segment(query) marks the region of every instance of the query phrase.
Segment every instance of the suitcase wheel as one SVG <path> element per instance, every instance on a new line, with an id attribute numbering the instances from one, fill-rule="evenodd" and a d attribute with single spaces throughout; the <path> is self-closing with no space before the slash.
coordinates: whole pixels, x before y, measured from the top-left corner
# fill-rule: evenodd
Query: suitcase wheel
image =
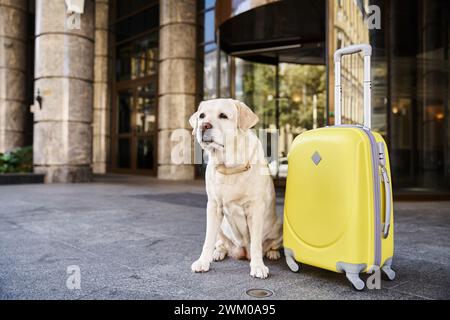
<path id="1" fill-rule="evenodd" d="M 298 263 L 291 257 L 286 257 L 286 262 L 289 268 L 292 272 L 298 272 L 300 268 Z"/>
<path id="2" fill-rule="evenodd" d="M 361 280 L 359 274 L 366 268 L 366 264 L 355 264 L 342 262 L 338 262 L 336 265 L 336 271 L 345 273 L 346 277 L 350 282 L 353 285 L 354 289 L 360 291 L 364 289 L 365 285 L 364 281 Z"/>
<path id="3" fill-rule="evenodd" d="M 291 250 L 285 248 L 284 253 L 285 251 L 285 259 L 288 266 L 291 271 L 296 273 L 297 272 L 298 272 L 300 268 L 299 264 L 295 261 L 293 254 Z"/>
<path id="4" fill-rule="evenodd" d="M 355 290 L 360 291 L 364 289 L 365 285 L 364 281 L 362 281 L 357 273 L 346 273 L 346 276 L 354 288 Z"/>
<path id="5" fill-rule="evenodd" d="M 389 266 L 386 265 L 381 268 L 383 272 L 387 278 L 388 280 L 393 281 L 395 278 L 396 274 L 394 270 L 392 270 L 390 266 Z"/>

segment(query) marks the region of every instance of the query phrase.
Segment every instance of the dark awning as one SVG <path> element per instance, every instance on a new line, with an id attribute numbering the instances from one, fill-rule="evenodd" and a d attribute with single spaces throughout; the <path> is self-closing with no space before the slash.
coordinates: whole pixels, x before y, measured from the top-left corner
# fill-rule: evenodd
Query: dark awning
<path id="1" fill-rule="evenodd" d="M 325 58 L 326 0 L 292 0 L 268 1 L 263 5 L 254 5 L 254 0 L 244 0 L 238 1 L 241 6 L 246 7 L 246 11 L 240 13 L 230 9 L 237 0 L 219 0 L 220 5 L 216 5 L 216 23 L 219 30 L 221 49 L 228 53 L 248 60 L 269 63 L 286 62 L 312 64 L 325 64 Z"/>

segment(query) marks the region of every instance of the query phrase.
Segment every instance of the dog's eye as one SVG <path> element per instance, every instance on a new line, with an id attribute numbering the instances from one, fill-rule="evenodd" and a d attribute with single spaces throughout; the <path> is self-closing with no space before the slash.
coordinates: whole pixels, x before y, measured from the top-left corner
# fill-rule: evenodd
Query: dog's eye
<path id="1" fill-rule="evenodd" d="M 226 114 L 222 113 L 220 113 L 219 116 L 220 119 L 228 119 L 228 116 Z"/>
<path id="2" fill-rule="evenodd" d="M 205 116 L 204 112 L 203 114 L 202 112 L 199 116 L 200 119 L 203 119 Z"/>

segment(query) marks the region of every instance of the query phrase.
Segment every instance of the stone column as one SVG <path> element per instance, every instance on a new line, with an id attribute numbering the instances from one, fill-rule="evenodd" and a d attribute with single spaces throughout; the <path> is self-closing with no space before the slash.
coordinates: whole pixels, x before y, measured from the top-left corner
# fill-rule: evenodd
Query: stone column
<path id="1" fill-rule="evenodd" d="M 0 152 L 2 153 L 23 145 L 25 138 L 25 127 L 26 115 L 28 108 L 26 105 L 26 66 L 27 8 L 27 0 L 0 0 Z"/>
<path id="2" fill-rule="evenodd" d="M 67 18 L 65 1 L 36 0 L 36 15 L 35 94 L 39 91 L 42 98 L 41 108 L 35 104 L 34 113 L 34 160 L 35 172 L 46 174 L 46 182 L 79 182 L 90 181 L 92 174 L 92 118 L 93 84 L 94 32 L 94 0 L 86 0 L 84 12 L 81 16 L 81 26 L 79 30 L 72 30 L 66 26 Z"/>
<path id="3" fill-rule="evenodd" d="M 109 0 L 95 0 L 96 11 L 95 16 L 95 44 L 94 67 L 94 94 L 93 133 L 93 169 L 94 173 L 106 173 L 110 150 L 110 85 L 108 77 L 108 66 L 111 56 L 109 53 L 108 40 L 109 28 L 108 30 L 109 16 Z"/>
<path id="4" fill-rule="evenodd" d="M 196 48 L 197 44 L 196 37 L 196 0 L 160 0 L 160 48 L 159 81 L 158 128 L 158 178 L 177 180 L 193 179 L 195 175 L 194 164 L 174 164 L 171 160 L 171 151 L 175 143 L 170 140 L 172 132 L 176 129 L 185 129 L 191 131 L 188 121 L 190 115 L 194 112 L 196 105 Z"/>

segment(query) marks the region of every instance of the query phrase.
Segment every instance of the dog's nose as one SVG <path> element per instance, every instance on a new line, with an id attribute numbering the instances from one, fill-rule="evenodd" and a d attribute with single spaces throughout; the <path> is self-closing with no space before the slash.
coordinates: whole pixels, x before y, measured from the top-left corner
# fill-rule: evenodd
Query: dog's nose
<path id="1" fill-rule="evenodd" d="M 207 130 L 212 129 L 212 127 L 211 123 L 207 122 L 201 124 L 201 128 L 202 132 L 205 132 Z"/>

